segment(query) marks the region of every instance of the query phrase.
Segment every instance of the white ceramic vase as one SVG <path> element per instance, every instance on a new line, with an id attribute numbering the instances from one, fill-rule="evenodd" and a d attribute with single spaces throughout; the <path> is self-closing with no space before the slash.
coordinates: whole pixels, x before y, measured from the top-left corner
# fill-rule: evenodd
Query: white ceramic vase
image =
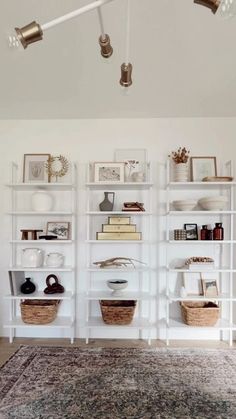
<path id="1" fill-rule="evenodd" d="M 22 266 L 24 267 L 37 268 L 42 266 L 43 264 L 44 257 L 44 253 L 41 249 L 35 248 L 24 248 L 26 249 L 22 249 Z"/>
<path id="2" fill-rule="evenodd" d="M 47 254 L 45 262 L 46 266 L 54 268 L 59 268 L 63 266 L 64 262 L 64 256 L 60 253 L 54 252 L 56 253 L 51 253 Z"/>
<path id="3" fill-rule="evenodd" d="M 38 191 L 34 193 L 33 192 L 31 199 L 31 206 L 33 211 L 40 212 L 48 212 L 52 210 L 54 201 L 53 198 L 53 196 L 49 193 L 45 191 Z"/>
<path id="4" fill-rule="evenodd" d="M 177 182 L 187 182 L 188 180 L 188 167 L 187 163 L 178 163 L 180 164 L 175 164 L 174 171 L 174 181 Z"/>

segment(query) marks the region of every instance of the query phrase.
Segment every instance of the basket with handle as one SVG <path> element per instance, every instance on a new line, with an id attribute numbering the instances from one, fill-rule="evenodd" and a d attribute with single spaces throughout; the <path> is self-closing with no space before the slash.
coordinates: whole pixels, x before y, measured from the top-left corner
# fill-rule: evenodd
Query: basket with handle
<path id="1" fill-rule="evenodd" d="M 54 321 L 57 315 L 58 308 L 60 300 L 22 300 L 20 304 L 21 314 L 23 322 L 29 324 L 42 325 L 50 323 Z"/>
<path id="2" fill-rule="evenodd" d="M 132 322 L 137 302 L 136 300 L 100 300 L 100 306 L 103 320 L 106 324 L 115 325 L 127 325 Z"/>
<path id="3" fill-rule="evenodd" d="M 214 326 L 219 318 L 220 310 L 218 305 L 212 302 L 189 301 L 181 302 L 181 311 L 183 322 L 188 325 L 193 326 Z"/>

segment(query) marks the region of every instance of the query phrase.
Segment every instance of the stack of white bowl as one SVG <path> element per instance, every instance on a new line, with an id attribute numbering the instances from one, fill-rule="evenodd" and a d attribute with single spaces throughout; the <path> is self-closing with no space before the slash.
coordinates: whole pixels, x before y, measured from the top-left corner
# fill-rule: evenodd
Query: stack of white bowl
<path id="1" fill-rule="evenodd" d="M 228 202 L 228 198 L 227 197 L 218 195 L 219 196 L 212 196 L 206 197 L 199 199 L 198 203 L 204 210 L 213 211 L 219 211 L 225 209 L 226 206 Z"/>

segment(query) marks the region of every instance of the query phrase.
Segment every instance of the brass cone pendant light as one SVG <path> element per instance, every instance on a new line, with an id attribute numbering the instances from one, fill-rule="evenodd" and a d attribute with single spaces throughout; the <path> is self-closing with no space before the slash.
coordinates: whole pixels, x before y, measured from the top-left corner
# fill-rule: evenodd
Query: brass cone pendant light
<path id="1" fill-rule="evenodd" d="M 121 72 L 120 85 L 127 88 L 131 86 L 133 82 L 132 81 L 132 71 L 133 67 L 131 63 L 129 62 L 130 48 L 130 0 L 126 0 L 127 2 L 127 6 L 126 27 L 126 60 L 121 66 Z"/>
<path id="2" fill-rule="evenodd" d="M 43 39 L 43 32 L 39 24 L 34 21 L 33 22 L 21 28 L 15 28 L 18 38 L 25 50 L 30 44 L 31 44 L 41 40 Z"/>

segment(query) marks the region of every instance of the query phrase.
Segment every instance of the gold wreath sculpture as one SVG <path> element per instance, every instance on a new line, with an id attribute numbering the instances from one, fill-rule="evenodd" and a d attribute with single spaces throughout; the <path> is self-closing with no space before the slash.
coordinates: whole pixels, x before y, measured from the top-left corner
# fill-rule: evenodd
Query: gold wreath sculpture
<path id="1" fill-rule="evenodd" d="M 65 175 L 68 171 L 69 167 L 69 163 L 67 159 L 64 156 L 60 155 L 58 156 L 51 156 L 49 157 L 47 163 L 46 161 L 45 167 L 49 176 L 50 180 L 51 178 L 52 177 L 56 177 L 56 178 L 65 176 Z M 59 161 L 61 164 L 61 169 L 59 170 L 54 170 L 53 168 L 53 164 L 55 161 Z"/>

